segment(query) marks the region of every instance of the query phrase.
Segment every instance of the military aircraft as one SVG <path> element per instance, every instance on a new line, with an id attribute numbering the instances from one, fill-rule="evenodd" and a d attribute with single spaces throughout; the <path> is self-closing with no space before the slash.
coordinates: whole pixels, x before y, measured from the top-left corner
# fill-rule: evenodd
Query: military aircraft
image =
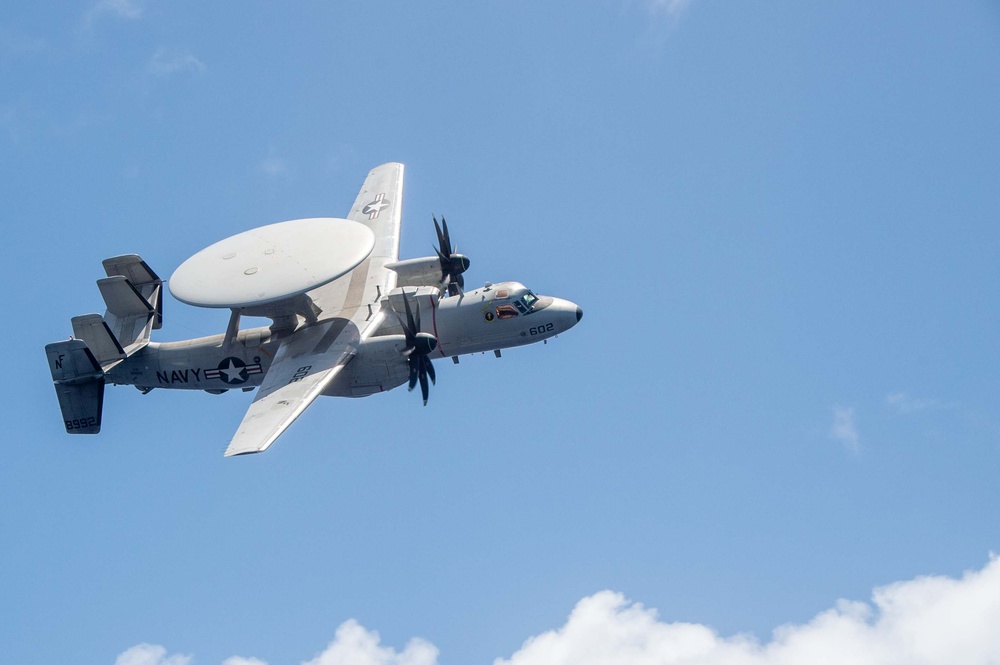
<path id="1" fill-rule="evenodd" d="M 495 351 L 548 339 L 573 327 L 582 317 L 582 309 L 568 300 L 536 294 L 518 282 L 503 282 L 465 291 L 463 274 L 471 262 L 453 248 L 446 220 L 433 219 L 438 241 L 436 256 L 398 260 L 404 165 L 390 162 L 370 171 L 347 218 L 309 218 L 273 224 L 234 235 L 193 255 L 172 274 L 168 286 L 174 298 L 189 305 L 232 310 L 226 333 L 178 342 L 151 342 L 151 332 L 162 327 L 163 282 L 137 254 L 121 255 L 102 261 L 107 277 L 96 282 L 107 306 L 105 314 L 88 314 L 72 318 L 73 337 L 45 347 L 66 430 L 69 434 L 96 434 L 101 430 L 104 384 L 133 385 L 145 394 L 156 388 L 201 390 L 217 394 L 233 389 L 258 392 L 224 454 L 230 456 L 264 452 L 319 395 L 362 397 L 407 384 L 411 391 L 419 384 L 424 404 L 436 379 L 432 359 Z M 270 318 L 270 326 L 239 329 L 243 316 Z"/>

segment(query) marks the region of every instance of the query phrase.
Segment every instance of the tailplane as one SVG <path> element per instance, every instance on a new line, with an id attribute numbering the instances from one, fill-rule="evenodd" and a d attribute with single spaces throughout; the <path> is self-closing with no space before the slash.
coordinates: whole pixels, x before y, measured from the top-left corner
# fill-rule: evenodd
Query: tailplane
<path id="1" fill-rule="evenodd" d="M 94 434 L 100 432 L 106 372 L 149 344 L 151 331 L 162 326 L 162 281 L 137 254 L 110 257 L 102 262 L 107 276 L 96 282 L 107 307 L 104 316 L 95 313 L 74 317 L 72 321 L 74 339 L 46 345 L 46 353 L 67 432 L 73 434 Z"/>

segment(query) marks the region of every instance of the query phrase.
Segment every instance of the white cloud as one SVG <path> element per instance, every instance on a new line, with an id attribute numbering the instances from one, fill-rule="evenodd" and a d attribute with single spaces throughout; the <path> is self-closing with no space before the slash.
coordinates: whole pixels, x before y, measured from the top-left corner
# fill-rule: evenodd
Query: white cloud
<path id="1" fill-rule="evenodd" d="M 136 0 L 99 0 L 92 10 L 92 14 L 96 15 L 103 14 L 109 14 L 120 18 L 129 19 L 137 19 L 142 16 L 143 8 L 141 3 Z"/>
<path id="2" fill-rule="evenodd" d="M 437 661 L 438 650 L 427 641 L 417 638 L 411 639 L 402 652 L 397 653 L 393 648 L 380 646 L 380 638 L 377 632 L 368 630 L 353 620 L 348 620 L 338 628 L 334 639 L 325 650 L 311 660 L 307 661 L 302 665 L 434 665 Z"/>
<path id="3" fill-rule="evenodd" d="M 272 154 L 261 161 L 260 166 L 261 170 L 268 176 L 273 178 L 280 177 L 290 177 L 293 175 L 291 169 L 283 159 Z"/>
<path id="4" fill-rule="evenodd" d="M 936 399 L 920 398 L 914 397 L 904 392 L 899 392 L 895 393 L 890 393 L 886 398 L 886 404 L 893 408 L 899 413 L 906 414 L 930 409 L 943 408 L 950 406 Z"/>
<path id="5" fill-rule="evenodd" d="M 716 662 L 739 665 L 743 652 L 753 652 L 757 648 L 750 638 L 739 636 L 727 640 L 719 638 L 710 628 L 697 624 L 659 622 L 655 610 L 644 608 L 640 603 L 629 604 L 620 593 L 604 591 L 579 601 L 562 628 L 531 638 L 509 660 L 497 659 L 494 665 L 516 665 L 573 663 L 579 665 L 594 663 L 628 663 L 635 665 L 701 662 L 695 659 L 710 657 Z"/>
<path id="6" fill-rule="evenodd" d="M 117 657 L 114 665 L 189 665 L 192 660 L 190 656 L 182 655 L 175 655 L 167 656 L 167 650 L 162 646 L 143 643 L 128 649 Z"/>
<path id="7" fill-rule="evenodd" d="M 333 641 L 311 660 L 303 661 L 301 665 L 436 665 L 438 653 L 437 647 L 426 641 L 418 638 L 412 638 L 401 652 L 381 644 L 378 632 L 368 630 L 352 619 L 343 623 L 337 630 Z M 188 665 L 192 662 L 189 656 L 166 656 L 166 649 L 160 645 L 140 644 L 129 649 L 119 656 L 114 665 Z M 223 661 L 222 665 L 269 665 L 264 661 L 254 658 L 234 656 Z"/>
<path id="8" fill-rule="evenodd" d="M 138 19 L 142 16 L 144 9 L 144 3 L 139 0 L 98 0 L 85 15 L 84 20 L 85 25 L 92 25 L 95 21 L 104 16 L 110 16 L 121 19 L 132 20 Z"/>
<path id="9" fill-rule="evenodd" d="M 222 665 L 267 665 L 267 662 L 254 658 L 245 658 L 237 656 L 233 656 L 223 661 Z"/>
<path id="10" fill-rule="evenodd" d="M 937 576 L 922 577 L 874 589 L 870 603 L 842 600 L 804 624 L 788 624 L 775 629 L 769 641 L 763 642 L 751 635 L 721 636 L 704 624 L 660 621 L 656 610 L 628 601 L 621 594 L 605 590 L 579 601 L 562 627 L 530 638 L 508 659 L 496 659 L 494 665 L 724 665 L 996 665 L 1000 658 L 1000 560 L 993 556 L 981 570 L 968 571 L 959 579 Z M 436 665 L 439 651 L 429 642 L 413 638 L 400 653 L 380 644 L 380 636 L 350 619 L 339 627 L 333 640 L 323 651 L 302 665 Z M 165 648 L 141 643 L 120 655 L 115 665 L 190 665 L 190 656 L 166 656 Z M 221 665 L 268 665 L 254 658 L 232 657 Z"/>
<path id="11" fill-rule="evenodd" d="M 659 14 L 666 14 L 672 16 L 677 16 L 687 8 L 692 0 L 645 0 L 645 3 L 651 12 Z"/>
<path id="12" fill-rule="evenodd" d="M 150 74 L 161 77 L 185 71 L 196 73 L 202 73 L 206 68 L 202 62 L 190 52 L 176 49 L 160 48 L 153 55 L 146 69 Z"/>
<path id="13" fill-rule="evenodd" d="M 852 453 L 858 453 L 860 450 L 860 439 L 855 420 L 855 413 L 853 407 L 845 407 L 835 406 L 833 409 L 834 420 L 829 433 L 830 438 L 840 442 Z"/>
<path id="14" fill-rule="evenodd" d="M 704 625 L 660 622 L 655 610 L 629 603 L 619 594 L 605 591 L 580 601 L 563 627 L 532 638 L 508 660 L 498 659 L 494 665 L 603 665 L 609 663 L 628 663 L 632 665 L 831 665 L 849 663 L 853 665 L 986 665 L 1000 661 L 1000 560 L 994 558 L 980 571 L 967 572 L 961 579 L 924 577 L 875 589 L 871 604 L 842 601 L 804 625 L 786 625 L 775 630 L 770 642 L 762 643 L 749 636 L 722 637 Z"/>

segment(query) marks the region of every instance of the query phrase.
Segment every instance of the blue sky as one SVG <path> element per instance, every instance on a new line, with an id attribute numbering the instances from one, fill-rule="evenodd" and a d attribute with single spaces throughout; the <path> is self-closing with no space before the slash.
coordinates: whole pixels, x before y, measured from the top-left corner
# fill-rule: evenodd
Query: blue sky
<path id="1" fill-rule="evenodd" d="M 15 663 L 207 664 L 338 662 L 325 648 L 365 651 L 373 663 L 558 662 L 538 645 L 596 635 L 592 662 L 613 662 L 618 624 L 647 637 L 647 655 L 685 638 L 672 628 L 691 623 L 727 649 L 734 634 L 754 636 L 762 663 L 781 662 L 782 634 L 843 646 L 827 616 L 865 631 L 888 653 L 913 654 L 884 626 L 912 625 L 947 642 L 945 625 L 907 611 L 947 597 L 958 616 L 1000 616 L 1000 574 L 989 553 L 1000 550 L 1000 384 L 997 379 L 1000 224 L 1000 4 L 984 1 L 730 3 L 716 0 L 470 3 L 219 3 L 89 0 L 5 5 L 0 11 L 0 218 L 5 233 L 2 302 L 6 325 L 5 433 L 0 459 L 0 661 Z M 471 257 L 470 283 L 515 279 L 583 306 L 583 323 L 547 345 L 440 364 L 429 406 L 404 390 L 360 400 L 321 399 L 264 455 L 224 460 L 221 454 L 252 396 L 107 390 L 102 434 L 70 438 L 63 432 L 42 346 L 70 335 L 70 316 L 104 309 L 94 283 L 107 256 L 136 251 L 164 278 L 200 248 L 241 230 L 298 217 L 346 214 L 368 169 L 389 160 L 407 164 L 402 255 L 426 256 L 434 241 L 431 214 L 445 214 L 460 250 Z M 160 341 L 222 332 L 226 315 L 168 300 Z M 986 629 L 962 638 L 987 656 L 999 657 Z M 563 629 L 522 650 L 529 637 Z"/>

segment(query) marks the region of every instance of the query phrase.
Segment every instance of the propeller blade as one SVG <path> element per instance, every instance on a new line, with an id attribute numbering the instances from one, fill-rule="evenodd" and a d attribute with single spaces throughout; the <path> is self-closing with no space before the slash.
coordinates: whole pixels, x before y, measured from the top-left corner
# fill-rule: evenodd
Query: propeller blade
<path id="1" fill-rule="evenodd" d="M 437 251 L 439 257 L 441 258 L 442 262 L 446 261 L 451 252 L 451 248 L 446 223 L 444 225 L 444 231 L 439 225 L 436 216 L 432 216 L 438 239 L 438 245 L 439 249 Z M 442 221 L 444 224 L 444 217 L 442 217 Z"/>
<path id="2" fill-rule="evenodd" d="M 411 360 L 409 364 L 410 373 L 409 374 L 409 380 L 408 391 L 412 391 L 416 385 L 418 380 L 419 367 L 418 363 Z"/>
<path id="3" fill-rule="evenodd" d="M 408 390 L 412 391 L 419 382 L 421 389 L 421 394 L 425 407 L 429 396 L 428 377 L 431 383 L 436 383 L 435 369 L 428 355 L 437 347 L 437 340 L 432 334 L 420 332 L 420 312 L 419 307 L 414 314 L 404 293 L 403 301 L 406 319 L 396 311 L 396 316 L 403 331 L 406 344 L 400 353 L 407 358 L 409 371 L 408 384 Z"/>
<path id="4" fill-rule="evenodd" d="M 429 395 L 428 376 L 426 371 L 419 371 L 418 374 L 422 397 L 424 406 L 426 406 L 428 399 Z"/>
<path id="5" fill-rule="evenodd" d="M 458 253 L 456 248 L 452 244 L 450 233 L 445 217 L 443 215 L 440 224 L 435 215 L 432 216 L 438 242 L 435 252 L 439 260 L 442 274 L 442 280 L 439 287 L 441 291 L 453 296 L 463 293 L 464 283 L 461 274 L 468 269 L 470 263 L 468 258 Z"/>
<path id="6" fill-rule="evenodd" d="M 449 255 L 455 250 L 453 246 L 450 239 L 450 235 L 446 221 L 443 215 L 442 217 L 443 241 L 442 247 L 446 250 Z"/>
<path id="7" fill-rule="evenodd" d="M 418 325 L 415 321 L 406 296 L 404 291 L 403 298 L 404 306 L 406 314 L 408 327 L 408 336 L 414 338 L 419 329 Z"/>
<path id="8" fill-rule="evenodd" d="M 436 376 L 432 361 L 427 357 L 425 357 L 426 361 L 426 372 L 431 381 L 432 384 L 436 384 Z"/>

